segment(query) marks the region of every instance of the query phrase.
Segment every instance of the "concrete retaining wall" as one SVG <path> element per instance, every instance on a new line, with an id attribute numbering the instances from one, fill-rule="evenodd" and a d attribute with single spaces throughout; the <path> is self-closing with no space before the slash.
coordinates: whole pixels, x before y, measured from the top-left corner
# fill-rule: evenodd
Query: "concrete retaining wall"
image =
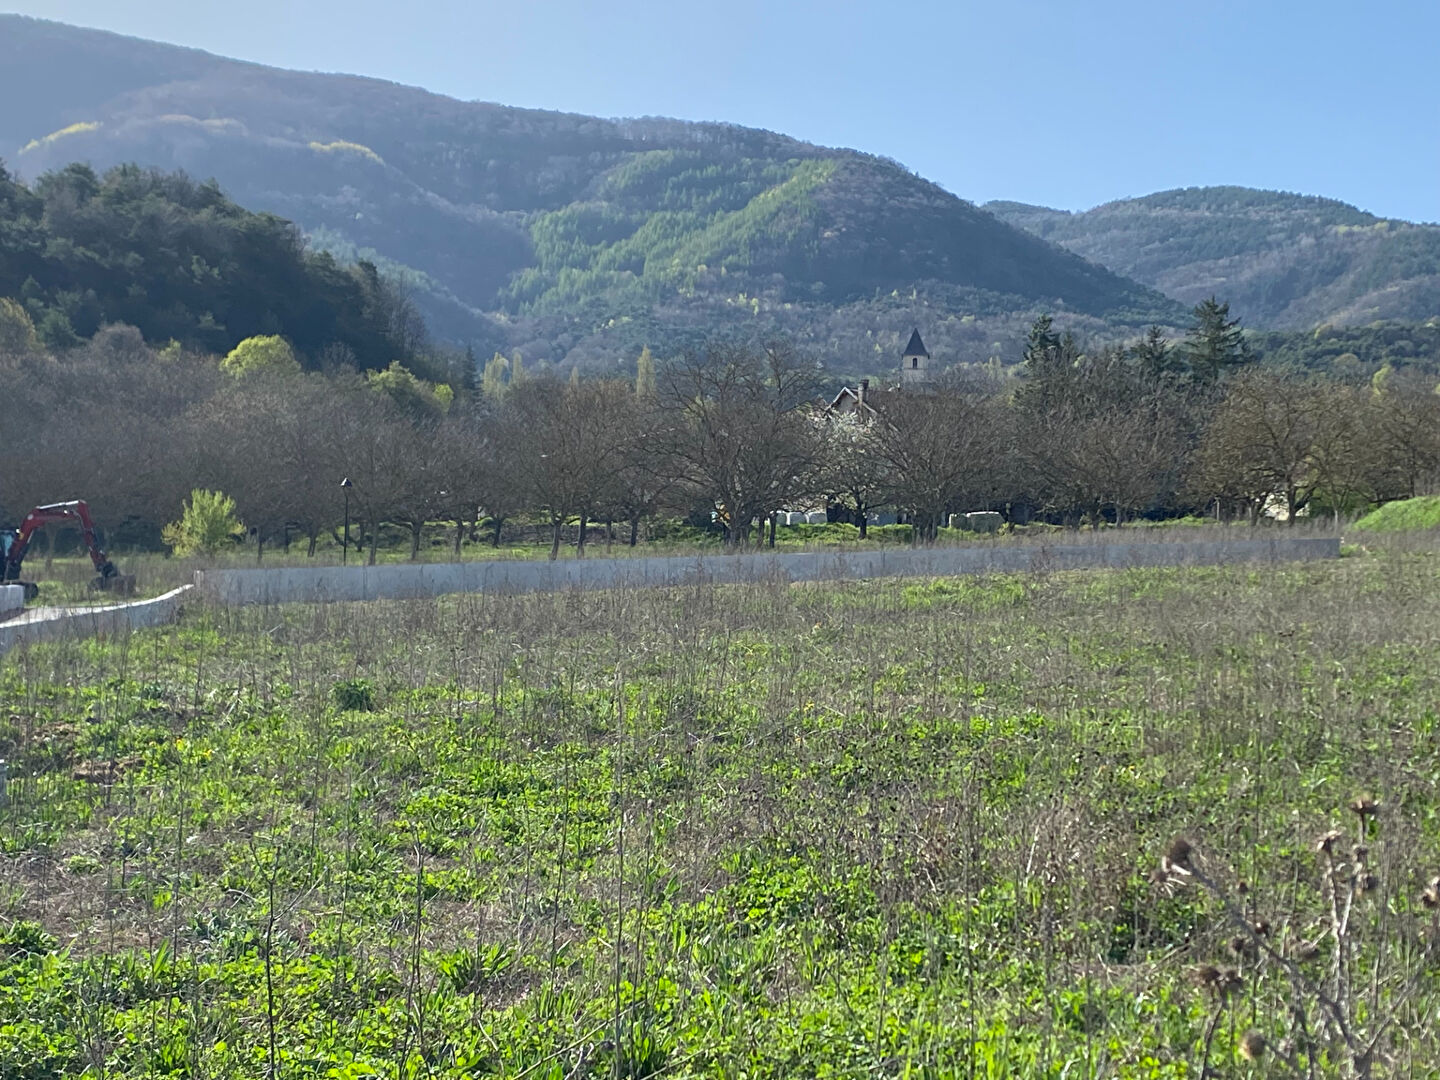
<path id="1" fill-rule="evenodd" d="M 226 604 L 322 603 L 424 597 L 463 592 L 508 593 L 767 581 L 849 580 L 891 576 L 929 576 L 1070 569 L 1214 565 L 1253 562 L 1271 563 L 1339 557 L 1338 538 L 1278 538 L 1189 542 L 1116 542 L 1064 545 L 1022 544 L 985 547 L 778 554 L 721 555 L 544 561 L 525 561 L 204 571 L 196 572 L 196 588 L 206 600 Z"/>
<path id="2" fill-rule="evenodd" d="M 19 644 L 68 638 L 97 637 L 126 633 L 132 630 L 163 625 L 173 622 L 177 616 L 182 599 L 194 586 L 186 585 L 156 598 L 100 607 L 67 609 L 51 608 L 34 609 L 12 620 L 0 623 L 0 656 Z"/>
<path id="3" fill-rule="evenodd" d="M 0 585 L 0 616 L 7 616 L 14 612 L 22 610 L 24 606 L 24 590 L 22 585 Z"/>

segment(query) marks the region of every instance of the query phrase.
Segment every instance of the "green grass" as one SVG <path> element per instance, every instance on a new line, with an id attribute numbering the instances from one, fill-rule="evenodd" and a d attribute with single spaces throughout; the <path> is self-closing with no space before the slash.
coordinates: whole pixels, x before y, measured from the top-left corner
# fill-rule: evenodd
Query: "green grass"
<path id="1" fill-rule="evenodd" d="M 1362 517 L 1351 526 L 1354 530 L 1380 532 L 1391 532 L 1440 528 L 1440 496 L 1421 496 L 1413 498 L 1386 503 Z"/>
<path id="2" fill-rule="evenodd" d="M 1382 1038 L 1389 1075 L 1436 1076 L 1440 982 L 1417 895 L 1440 866 L 1440 641 L 1440 563 L 1433 555 L 1380 553 L 1330 563 L 834 584 L 736 586 L 261 609 L 188 609 L 181 624 L 120 639 L 45 645 L 0 659 L 0 755 L 10 762 L 9 804 L 0 809 L 0 1077 L 288 1076 L 1051 1077 L 1193 1078 L 1213 1020 L 1212 1076 L 1287 1076 L 1244 1064 L 1234 1047 L 1250 1026 L 1278 1042 L 1291 1033 L 1287 981 L 1275 965 L 1244 962 L 1244 989 L 1223 1009 L 1190 983 L 1195 964 L 1230 962 L 1231 925 L 1203 889 L 1149 881 L 1166 844 L 1183 832 L 1220 883 L 1250 882 L 1242 902 L 1287 950 L 1327 920 L 1313 840 L 1330 826 L 1355 831 L 1344 804 L 1366 792 L 1384 804 L 1369 845 L 1380 887 L 1354 909 L 1363 1031 L 1404 997 Z"/>

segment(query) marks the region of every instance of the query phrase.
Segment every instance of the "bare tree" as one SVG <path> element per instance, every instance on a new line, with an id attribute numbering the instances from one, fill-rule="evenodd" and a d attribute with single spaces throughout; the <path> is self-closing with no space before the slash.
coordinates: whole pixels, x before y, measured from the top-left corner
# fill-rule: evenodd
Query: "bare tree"
<path id="1" fill-rule="evenodd" d="M 1192 487 L 1205 496 L 1234 499 L 1246 505 L 1253 524 L 1269 499 L 1278 499 L 1290 524 L 1320 491 L 1336 483 L 1353 434 L 1340 389 L 1320 382 L 1261 371 L 1246 371 L 1231 380 L 1202 438 L 1191 479 Z"/>
<path id="2" fill-rule="evenodd" d="M 1367 462 L 1367 484 L 1372 502 L 1387 497 L 1414 496 L 1435 485 L 1440 478 L 1440 392 L 1435 377 L 1414 369 L 1398 370 L 1387 368 L 1377 374 L 1370 397 L 1362 404 L 1364 428 L 1368 436 L 1358 445 Z"/>
<path id="3" fill-rule="evenodd" d="M 661 405 L 649 385 L 642 380 L 639 389 L 624 405 L 624 435 L 618 475 L 612 492 L 614 517 L 628 523 L 628 545 L 636 547 L 641 522 L 652 517 L 673 504 L 677 491 L 675 472 L 666 450 L 666 426 L 672 418 Z"/>
<path id="4" fill-rule="evenodd" d="M 806 416 L 817 391 L 813 367 L 803 361 L 787 343 L 772 343 L 758 348 L 731 344 L 713 346 L 702 354 L 691 354 L 666 368 L 660 379 L 659 396 L 671 416 L 655 440 L 680 486 L 712 504 L 725 532 L 725 545 L 733 550 L 747 542 L 753 522 L 787 503 L 816 492 L 819 486 L 818 468 L 823 451 L 818 429 Z"/>
<path id="5" fill-rule="evenodd" d="M 908 512 L 914 523 L 915 543 L 933 543 L 946 511 L 964 499 L 987 500 L 992 488 L 995 451 L 1000 442 L 998 430 L 1004 419 L 988 383 L 951 380 L 922 393 L 896 393 L 876 398 L 875 447 L 889 486 L 890 501 Z"/>
<path id="6" fill-rule="evenodd" d="M 624 406 L 632 392 L 628 382 L 604 380 L 566 383 L 549 377 L 531 378 L 510 390 L 505 403 L 506 458 L 528 502 L 546 514 L 551 528 L 551 560 L 558 557 L 563 527 L 572 516 L 579 516 L 580 526 L 577 554 L 583 558 L 588 522 L 595 509 L 611 500 L 624 449 Z"/>
<path id="7" fill-rule="evenodd" d="M 434 463 L 435 478 L 439 485 L 436 516 L 453 522 L 455 526 L 453 553 L 458 559 L 461 555 L 464 536 L 474 529 L 483 513 L 489 512 L 497 501 L 493 495 L 498 464 L 493 443 L 496 430 L 493 422 L 481 409 L 456 407 L 438 423 L 434 436 L 440 451 Z M 507 511 L 501 510 L 501 520 Z"/>
<path id="8" fill-rule="evenodd" d="M 407 456 L 413 448 L 415 433 L 411 421 L 387 398 L 362 390 L 350 390 L 350 406 L 343 413 L 344 425 L 336 432 L 337 460 L 345 476 L 351 480 L 350 496 L 360 521 L 369 531 L 368 563 L 376 563 L 380 525 L 394 515 L 404 502 L 407 477 Z"/>

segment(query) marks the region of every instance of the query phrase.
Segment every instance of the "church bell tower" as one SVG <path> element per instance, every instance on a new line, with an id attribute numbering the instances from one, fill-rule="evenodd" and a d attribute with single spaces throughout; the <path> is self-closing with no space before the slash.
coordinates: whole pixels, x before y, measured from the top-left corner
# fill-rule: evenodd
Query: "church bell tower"
<path id="1" fill-rule="evenodd" d="M 902 356 L 901 367 L 901 389 L 923 386 L 928 380 L 931 358 L 922 341 L 917 329 L 912 330 L 912 334 Z"/>

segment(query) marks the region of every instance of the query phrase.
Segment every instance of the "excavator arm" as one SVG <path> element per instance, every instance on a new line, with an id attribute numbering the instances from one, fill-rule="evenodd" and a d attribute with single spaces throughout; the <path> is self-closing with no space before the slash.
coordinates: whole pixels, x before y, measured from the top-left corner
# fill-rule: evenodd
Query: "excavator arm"
<path id="1" fill-rule="evenodd" d="M 116 568 L 99 544 L 94 525 L 87 503 L 79 500 L 35 507 L 26 517 L 6 548 L 3 563 L 0 567 L 0 582 L 19 582 L 23 561 L 34 533 L 48 523 L 74 523 L 79 525 L 86 548 L 97 574 L 95 584 L 97 588 L 106 589 L 120 576 Z M 36 591 L 33 585 L 26 585 L 27 597 L 33 598 Z"/>

